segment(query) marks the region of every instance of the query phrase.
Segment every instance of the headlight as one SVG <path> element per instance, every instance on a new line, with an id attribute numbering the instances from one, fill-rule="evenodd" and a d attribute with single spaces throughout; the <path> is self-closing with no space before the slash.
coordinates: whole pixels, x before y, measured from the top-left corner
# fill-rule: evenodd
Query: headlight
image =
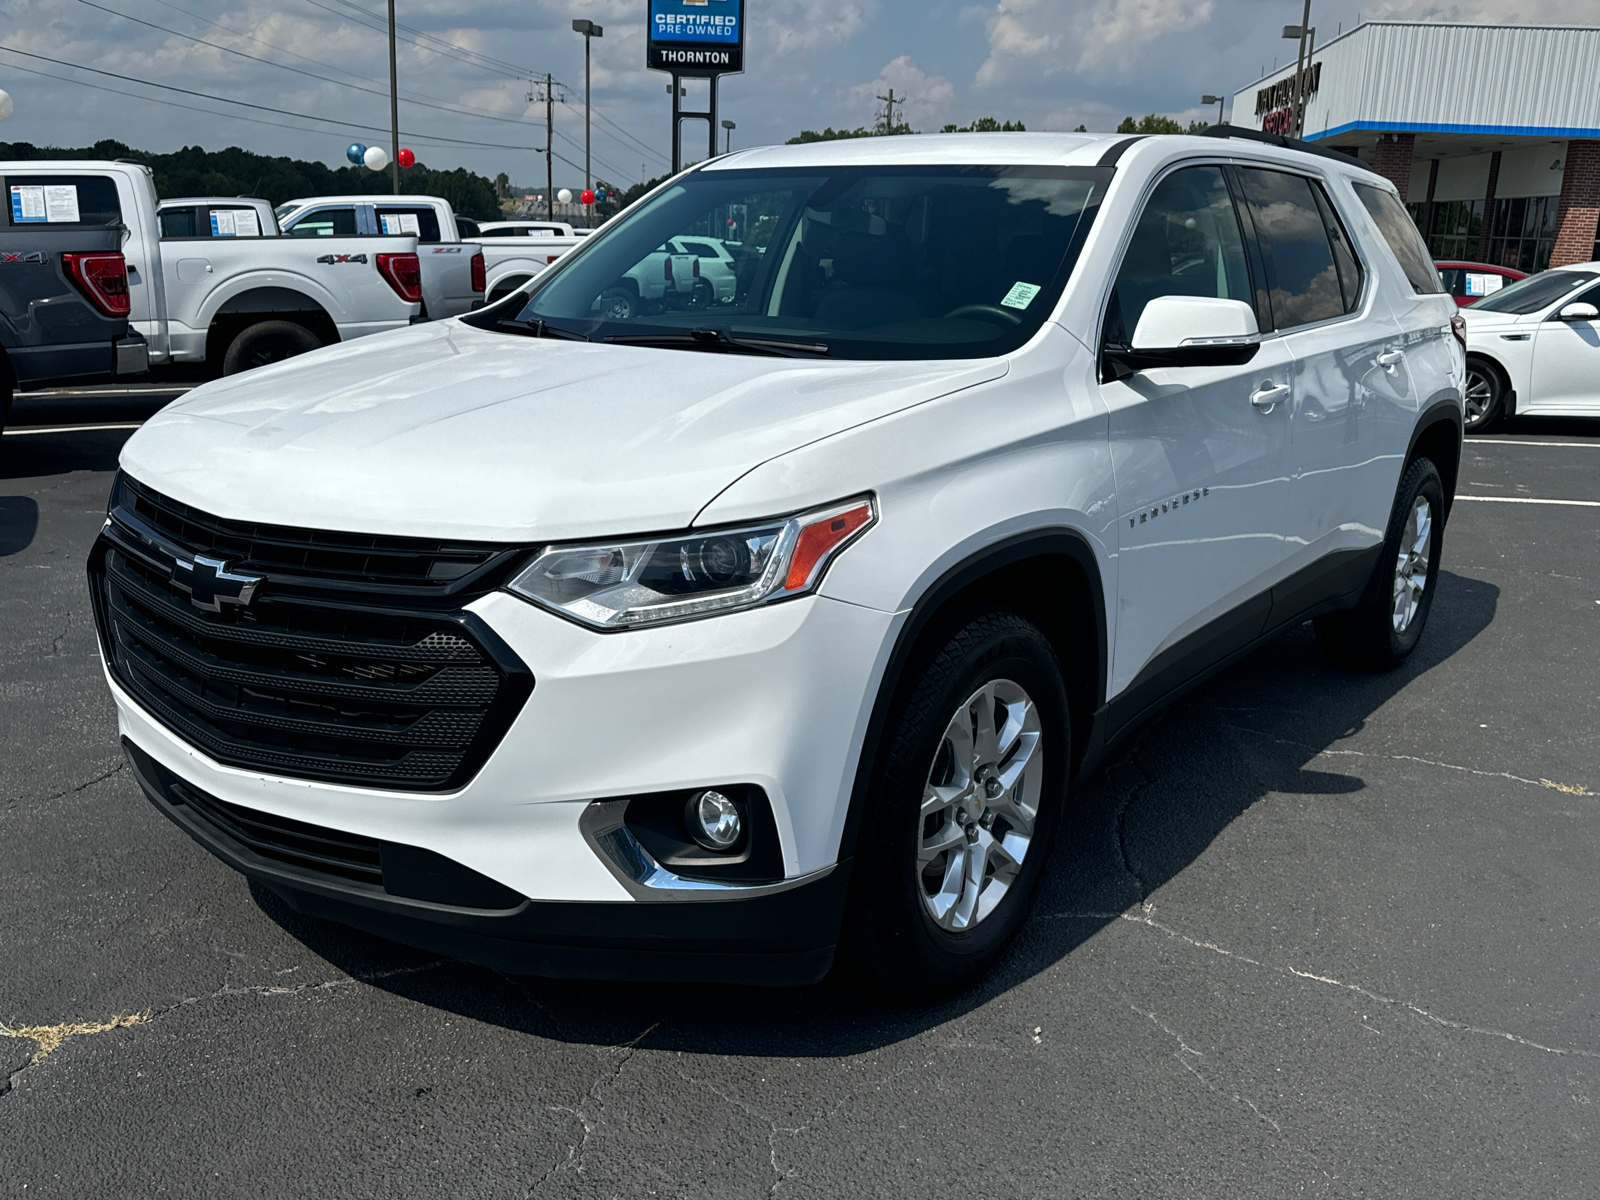
<path id="1" fill-rule="evenodd" d="M 738 528 L 718 529 L 667 538 L 547 547 L 507 586 L 512 592 L 571 619 L 601 629 L 627 628 L 709 616 L 814 591 L 832 558 L 876 521 L 875 502 L 868 496 L 793 517 Z"/>

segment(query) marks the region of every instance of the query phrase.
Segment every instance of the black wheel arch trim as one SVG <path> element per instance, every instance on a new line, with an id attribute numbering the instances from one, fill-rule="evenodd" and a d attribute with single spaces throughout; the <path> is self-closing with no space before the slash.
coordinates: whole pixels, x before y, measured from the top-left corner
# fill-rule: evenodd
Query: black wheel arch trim
<path id="1" fill-rule="evenodd" d="M 1446 464 L 1434 464 L 1439 468 L 1445 494 L 1445 516 L 1447 520 L 1452 507 L 1459 473 L 1460 458 L 1465 434 L 1464 421 L 1460 401 L 1453 397 L 1440 397 L 1425 405 L 1414 425 L 1400 472 L 1416 457 L 1419 445 L 1430 430 L 1442 424 L 1454 426 L 1457 463 L 1449 465 L 1451 469 L 1447 473 Z"/>
<path id="2" fill-rule="evenodd" d="M 949 602 L 990 575 L 1033 558 L 1066 557 L 1084 572 L 1090 589 L 1095 621 L 1091 708 L 1098 711 L 1104 705 L 1109 656 L 1105 591 L 1099 564 L 1087 534 L 1069 527 L 1056 527 L 1019 534 L 990 545 L 948 568 L 922 591 L 899 630 L 880 679 L 858 756 L 838 857 L 841 864 L 852 858 L 863 810 L 891 706 L 901 686 L 905 668 L 921 638 Z"/>

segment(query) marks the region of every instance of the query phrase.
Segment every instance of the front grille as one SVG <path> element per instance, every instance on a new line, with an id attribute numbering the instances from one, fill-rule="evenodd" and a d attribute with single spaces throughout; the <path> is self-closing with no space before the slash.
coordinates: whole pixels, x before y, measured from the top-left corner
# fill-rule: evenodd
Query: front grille
<path id="1" fill-rule="evenodd" d="M 517 549 L 494 544 L 299 529 L 220 518 L 157 493 L 120 473 L 113 488 L 112 507 L 133 515 L 160 536 L 192 552 L 233 562 L 238 570 L 285 579 L 312 581 L 324 588 L 388 589 L 416 595 L 451 594 L 484 579 L 518 555 Z"/>
<path id="2" fill-rule="evenodd" d="M 248 605 L 223 604 L 221 613 L 202 612 L 172 580 L 172 558 L 120 525 L 118 508 L 90 563 L 102 643 L 116 679 L 154 718 L 216 761 L 280 775 L 403 790 L 448 790 L 464 785 L 493 751 L 532 688 L 532 678 L 514 654 L 475 616 L 415 598 L 415 588 L 384 588 L 381 579 L 359 594 L 322 595 L 319 578 L 255 568 L 267 578 Z M 170 551 L 227 553 L 214 542 L 178 541 L 178 535 L 212 527 L 215 519 L 186 507 L 183 528 L 162 527 Z M 275 528 L 273 546 L 286 555 L 298 541 L 307 554 L 336 535 Z M 152 527 L 149 511 L 169 512 L 160 496 L 137 512 Z M 249 570 L 248 561 L 232 557 L 230 570 Z"/>

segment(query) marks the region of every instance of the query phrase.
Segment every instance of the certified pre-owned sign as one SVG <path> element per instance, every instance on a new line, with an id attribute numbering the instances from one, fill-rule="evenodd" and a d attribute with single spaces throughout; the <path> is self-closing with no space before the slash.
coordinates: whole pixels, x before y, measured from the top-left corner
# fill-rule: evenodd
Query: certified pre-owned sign
<path id="1" fill-rule="evenodd" d="M 649 13 L 648 67 L 684 75 L 737 73 L 743 70 L 744 28 L 744 0 L 647 0 Z"/>

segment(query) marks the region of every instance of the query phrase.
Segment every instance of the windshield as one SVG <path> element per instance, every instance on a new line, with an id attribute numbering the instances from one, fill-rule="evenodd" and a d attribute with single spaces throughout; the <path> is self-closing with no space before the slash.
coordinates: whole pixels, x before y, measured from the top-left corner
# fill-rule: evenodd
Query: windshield
<path id="1" fill-rule="evenodd" d="M 1517 315 L 1528 315 L 1545 309 L 1572 291 L 1597 278 L 1596 272 L 1586 271 L 1549 271 L 1511 284 L 1472 305 L 1473 310 L 1500 312 Z"/>
<path id="2" fill-rule="evenodd" d="M 732 351 L 748 338 L 767 346 L 795 343 L 812 353 L 851 358 L 968 358 L 1005 353 L 1021 345 L 1044 323 L 1064 287 L 1112 172 L 1098 168 L 922 166 L 901 168 L 828 168 L 696 171 L 604 229 L 603 233 L 516 300 L 469 320 L 489 329 L 531 324 L 588 337 Z"/>

